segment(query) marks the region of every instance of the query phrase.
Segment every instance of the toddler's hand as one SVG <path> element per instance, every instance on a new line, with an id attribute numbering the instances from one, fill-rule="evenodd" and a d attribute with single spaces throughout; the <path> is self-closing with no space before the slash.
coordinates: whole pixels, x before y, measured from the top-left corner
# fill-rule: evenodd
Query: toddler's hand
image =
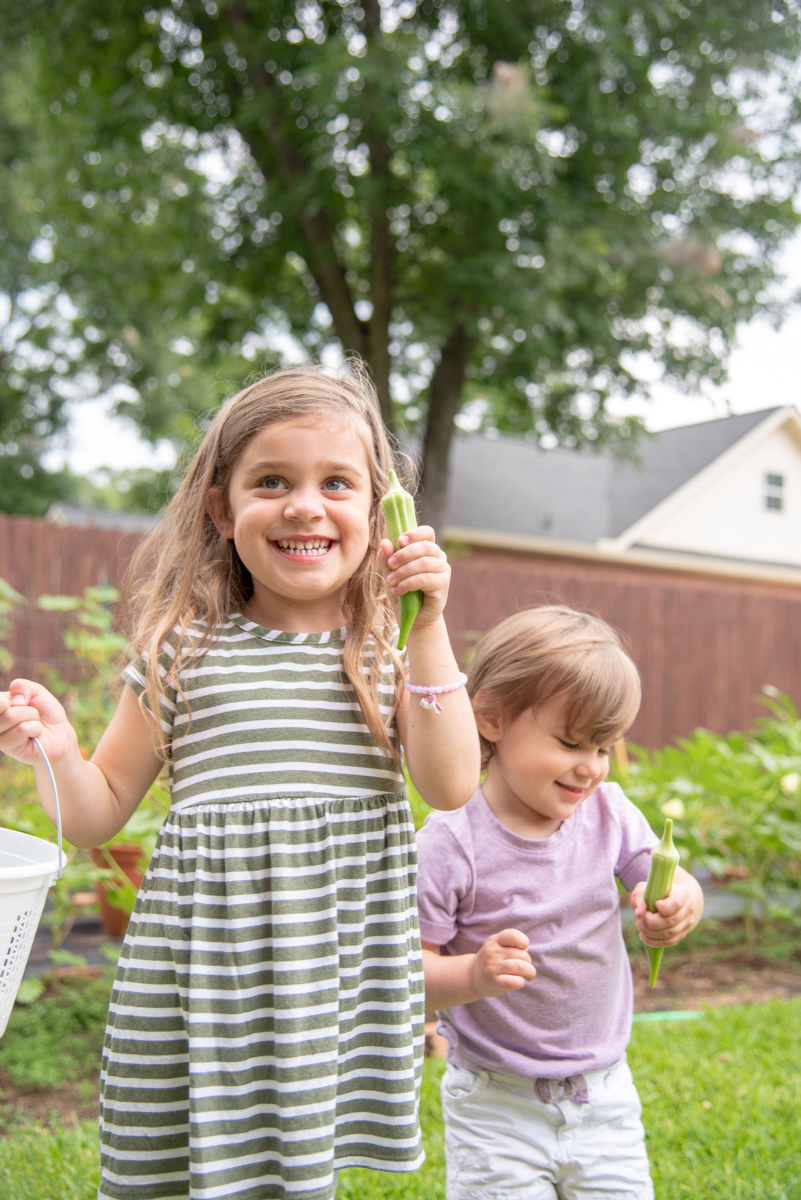
<path id="1" fill-rule="evenodd" d="M 506 991 L 519 989 L 535 978 L 536 972 L 528 952 L 529 940 L 524 933 L 516 929 L 505 929 L 497 934 L 491 935 L 474 957 L 472 968 L 472 983 L 479 998 L 487 998 L 501 994 Z"/>
<path id="2" fill-rule="evenodd" d="M 28 680 L 18 679 L 11 682 L 8 692 L 0 692 L 0 750 L 21 762 L 35 764 L 41 761 L 38 751 L 32 739 L 38 738 L 48 757 L 55 761 L 63 751 L 67 743 L 70 728 L 63 708 L 56 698 L 39 684 Z"/>
<path id="3" fill-rule="evenodd" d="M 638 883 L 631 895 L 630 900 L 635 916 L 635 928 L 645 945 L 655 947 L 676 945 L 696 926 L 700 914 L 697 910 L 694 891 L 685 884 L 683 879 L 675 882 L 668 896 L 657 902 L 657 912 L 652 913 L 647 910 L 644 898 L 645 882 Z"/>
<path id="4" fill-rule="evenodd" d="M 444 551 L 437 545 L 433 529 L 427 526 L 420 526 L 401 535 L 399 549 L 395 551 L 389 538 L 381 541 L 381 553 L 388 569 L 387 584 L 393 596 L 398 597 L 408 592 L 418 590 L 424 594 L 423 605 L 413 628 L 418 628 L 436 621 L 444 610 L 450 583 L 451 569 Z"/>

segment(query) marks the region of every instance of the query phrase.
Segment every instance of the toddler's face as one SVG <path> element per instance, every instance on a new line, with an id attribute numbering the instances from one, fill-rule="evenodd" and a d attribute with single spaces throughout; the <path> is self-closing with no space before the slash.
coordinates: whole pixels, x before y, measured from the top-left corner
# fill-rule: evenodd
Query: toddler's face
<path id="1" fill-rule="evenodd" d="M 221 533 L 234 541 L 238 553 L 253 578 L 254 594 L 246 615 L 261 624 L 275 628 L 310 632 L 331 629 L 344 622 L 343 604 L 346 585 L 363 560 L 369 546 L 369 521 L 372 499 L 372 482 L 366 446 L 367 431 L 360 418 L 330 415 L 314 420 L 275 422 L 253 437 L 234 468 L 226 497 L 216 492 L 210 499 L 210 513 Z"/>
<path id="2" fill-rule="evenodd" d="M 490 807 L 501 823 L 523 836 L 538 840 L 551 836 L 608 775 L 610 748 L 573 741 L 565 719 L 567 701 L 563 696 L 540 707 L 536 712 L 528 710 L 512 722 L 498 721 L 491 717 L 479 718 L 479 726 L 483 735 L 494 743 L 494 754 L 490 760 L 483 790 Z"/>

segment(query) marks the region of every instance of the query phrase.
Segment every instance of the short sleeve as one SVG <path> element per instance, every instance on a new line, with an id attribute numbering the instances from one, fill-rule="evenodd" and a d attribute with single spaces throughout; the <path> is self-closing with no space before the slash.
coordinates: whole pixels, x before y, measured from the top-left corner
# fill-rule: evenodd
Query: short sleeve
<path id="1" fill-rule="evenodd" d="M 142 655 L 126 665 L 122 672 L 123 681 L 131 687 L 135 694 L 139 697 L 147 712 L 151 713 L 151 708 L 146 695 L 147 681 L 146 677 L 147 663 L 146 656 Z M 175 723 L 176 708 L 174 690 L 170 688 L 166 696 L 162 691 L 158 716 L 158 721 L 161 732 L 167 746 L 171 744 Z M 159 665 L 162 676 L 166 673 L 166 666 L 163 662 Z"/>
<path id="2" fill-rule="evenodd" d="M 652 849 L 659 841 L 643 814 L 625 795 L 620 789 L 616 788 L 618 795 L 618 817 L 620 828 L 620 846 L 616 874 L 629 893 L 640 882 L 646 880 L 649 872 Z"/>
<path id="3" fill-rule="evenodd" d="M 456 932 L 459 914 L 466 908 L 471 910 L 474 902 L 475 881 L 469 846 L 465 847 L 455 835 L 455 825 L 462 827 L 461 814 L 431 813 L 417 835 L 418 867 L 418 913 L 422 940 L 440 946 L 448 944 Z"/>

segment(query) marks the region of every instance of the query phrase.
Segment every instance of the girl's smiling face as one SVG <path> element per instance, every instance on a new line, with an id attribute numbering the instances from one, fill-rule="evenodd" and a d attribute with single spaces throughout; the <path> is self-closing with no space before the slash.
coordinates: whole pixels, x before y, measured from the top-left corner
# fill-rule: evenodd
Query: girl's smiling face
<path id="1" fill-rule="evenodd" d="M 225 494 L 216 488 L 209 498 L 209 513 L 221 534 L 233 540 L 240 558 L 252 576 L 254 591 L 245 615 L 263 626 L 298 632 L 321 632 L 344 624 L 344 599 L 348 582 L 363 561 L 369 545 L 369 525 L 373 487 L 367 449 L 368 430 L 359 417 L 324 415 L 313 422 L 289 420 L 273 423 L 253 437 L 235 465 Z"/>
<path id="2" fill-rule="evenodd" d="M 566 725 L 567 698 L 560 697 L 532 710 L 528 710 L 508 723 L 487 714 L 477 716 L 480 732 L 495 745 L 482 789 L 492 812 L 503 825 L 522 836 L 536 840 L 547 838 L 561 825 L 607 776 L 610 764 L 609 748 L 575 741 Z"/>

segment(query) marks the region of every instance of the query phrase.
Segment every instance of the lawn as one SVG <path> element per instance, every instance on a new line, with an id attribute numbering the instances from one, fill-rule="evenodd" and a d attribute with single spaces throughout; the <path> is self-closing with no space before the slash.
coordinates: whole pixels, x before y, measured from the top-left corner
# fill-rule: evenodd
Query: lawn
<path id="1" fill-rule="evenodd" d="M 798 1166 L 797 1114 L 801 1111 L 801 999 L 774 999 L 761 1003 L 709 1009 L 694 1019 L 646 1019 L 634 1021 L 630 1060 L 643 1102 L 657 1200 L 801 1200 Z M 10 1119 L 6 1113 L 5 1135 L 0 1145 L 0 1173 L 3 1200 L 93 1200 L 97 1183 L 97 1136 L 94 1120 L 70 1122 L 54 1114 L 51 1118 L 20 1116 Z M 427 1162 L 416 1175 L 387 1175 L 357 1170 L 343 1173 L 337 1200 L 444 1200 L 444 1170 L 438 1088 L 443 1061 L 429 1058 L 425 1065 L 422 1113 Z M 65 1079 L 91 1071 L 97 1046 L 96 1031 L 72 1060 L 65 1052 L 73 1038 L 86 1038 L 86 1021 L 71 1033 L 63 1010 L 57 1020 L 31 1020 L 33 1010 L 16 1011 L 0 1047 L 0 1067 L 7 1072 L 39 1073 L 52 1086 L 62 1062 Z M 93 986 L 85 982 L 83 1000 L 88 1001 Z"/>

